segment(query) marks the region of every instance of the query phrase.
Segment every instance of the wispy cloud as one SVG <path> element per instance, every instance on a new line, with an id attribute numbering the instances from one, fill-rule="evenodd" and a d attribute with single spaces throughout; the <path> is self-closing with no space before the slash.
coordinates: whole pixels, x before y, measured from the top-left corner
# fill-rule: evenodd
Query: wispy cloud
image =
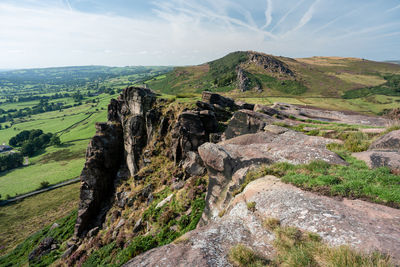
<path id="1" fill-rule="evenodd" d="M 398 9 L 400 9 L 400 4 L 396 6 L 387 10 L 387 12 L 392 12 Z"/>
<path id="2" fill-rule="evenodd" d="M 71 4 L 70 4 L 69 0 L 65 0 L 67 7 L 68 5 L 69 10 L 72 10 Z"/>
<path id="3" fill-rule="evenodd" d="M 266 21 L 263 27 L 261 28 L 264 29 L 266 28 L 271 24 L 272 20 L 272 11 L 273 9 L 272 0 L 267 0 L 267 8 L 265 12 L 265 17 Z"/>
<path id="4" fill-rule="evenodd" d="M 306 25 L 312 18 L 314 14 L 316 6 L 320 1 L 321 0 L 315 0 L 301 18 L 297 25 L 292 29 L 285 34 L 286 35 L 290 34 L 297 31 Z"/>
<path id="5" fill-rule="evenodd" d="M 300 0 L 302 1 L 299 1 L 288 10 L 279 20 L 274 26 L 271 30 L 271 32 L 272 32 L 286 20 L 290 14 L 292 14 L 297 8 L 303 4 L 305 0 Z"/>

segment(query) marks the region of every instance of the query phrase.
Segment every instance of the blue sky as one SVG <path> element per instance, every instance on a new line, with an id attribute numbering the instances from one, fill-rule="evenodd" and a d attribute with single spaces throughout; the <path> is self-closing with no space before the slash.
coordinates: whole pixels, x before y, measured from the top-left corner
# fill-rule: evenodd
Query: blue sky
<path id="1" fill-rule="evenodd" d="M 254 50 L 276 55 L 292 57 L 330 56 L 356 57 L 377 60 L 400 59 L 400 0 L 212 0 L 151 0 L 147 1 L 125 0 L 0 0 L 0 68 L 20 68 L 77 65 L 110 65 L 114 66 L 137 65 L 182 65 L 199 64 L 222 56 L 230 52 L 240 50 Z"/>

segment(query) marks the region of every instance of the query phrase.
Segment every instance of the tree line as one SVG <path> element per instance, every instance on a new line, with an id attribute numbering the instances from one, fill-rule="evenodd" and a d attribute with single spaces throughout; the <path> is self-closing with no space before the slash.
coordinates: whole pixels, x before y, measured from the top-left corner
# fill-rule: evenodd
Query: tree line
<path id="1" fill-rule="evenodd" d="M 13 137 L 9 140 L 9 144 L 14 147 L 20 147 L 20 150 L 23 156 L 33 156 L 37 152 L 42 149 L 48 146 L 55 145 L 60 145 L 61 143 L 60 139 L 57 135 L 50 133 L 43 133 L 43 131 L 39 129 L 32 130 L 25 130 L 19 133 Z"/>

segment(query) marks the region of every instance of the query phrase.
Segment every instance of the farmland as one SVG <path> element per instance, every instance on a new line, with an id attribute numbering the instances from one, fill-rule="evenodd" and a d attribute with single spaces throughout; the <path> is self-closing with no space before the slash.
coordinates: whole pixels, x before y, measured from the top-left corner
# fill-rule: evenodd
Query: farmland
<path id="1" fill-rule="evenodd" d="M 85 151 L 89 141 L 95 132 L 94 123 L 107 120 L 107 106 L 111 98 L 117 97 L 121 89 L 129 85 L 141 84 L 144 79 L 160 75 L 168 69 L 160 67 L 116 68 L 96 67 L 90 68 L 76 67 L 72 70 L 63 68 L 58 68 L 5 72 L 0 75 L 0 108 L 7 112 L 5 122 L 1 123 L 0 138 L 0 143 L 8 143 L 9 139 L 24 130 L 40 129 L 44 132 L 49 132 L 57 135 L 63 143 L 59 146 L 49 146 L 43 149 L 28 159 L 29 165 L 0 173 L 0 199 L 4 199 L 32 191 L 38 188 L 42 182 L 47 182 L 51 185 L 77 177 L 83 167 Z M 53 111 L 44 111 L 40 113 L 19 117 L 15 116 L 15 110 L 25 109 L 29 111 L 40 103 L 44 97 L 68 92 L 68 96 L 45 100 L 49 103 L 59 103 L 60 108 Z M 73 98 L 77 91 L 82 96 L 79 100 Z M 26 101 L 27 96 L 37 100 Z"/>

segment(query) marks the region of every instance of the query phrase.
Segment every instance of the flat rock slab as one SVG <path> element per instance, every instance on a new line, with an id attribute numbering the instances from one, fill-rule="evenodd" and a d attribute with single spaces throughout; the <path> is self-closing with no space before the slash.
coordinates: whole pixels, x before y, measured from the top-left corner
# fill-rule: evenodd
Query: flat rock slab
<path id="1" fill-rule="evenodd" d="M 299 106 L 283 103 L 275 103 L 272 108 L 276 109 L 287 115 L 292 115 L 302 119 L 312 119 L 324 121 L 337 122 L 341 123 L 362 125 L 379 126 L 385 126 L 389 125 L 392 120 L 386 118 L 369 116 L 358 114 L 354 112 L 337 111 L 320 109 L 318 108 Z"/>
<path id="2" fill-rule="evenodd" d="M 177 242 L 161 247 L 153 249 L 129 261 L 125 266 L 232 266 L 228 260 L 228 254 L 231 247 L 239 243 L 244 244 L 268 258 L 272 258 L 274 254 L 273 241 L 275 235 L 262 227 L 263 220 L 267 218 L 276 218 L 281 220 L 282 225 L 294 226 L 300 229 L 316 233 L 322 237 L 323 241 L 333 246 L 348 245 L 354 249 L 369 253 L 376 250 L 387 253 L 393 257 L 394 263 L 400 263 L 400 210 L 358 200 L 346 200 L 340 201 L 306 192 L 293 186 L 281 182 L 278 178 L 271 176 L 266 176 L 250 183 L 241 194 L 237 195 L 231 203 L 225 215 L 212 221 L 207 225 L 188 233 Z M 255 201 L 256 212 L 252 212 L 248 210 L 246 203 Z"/>

